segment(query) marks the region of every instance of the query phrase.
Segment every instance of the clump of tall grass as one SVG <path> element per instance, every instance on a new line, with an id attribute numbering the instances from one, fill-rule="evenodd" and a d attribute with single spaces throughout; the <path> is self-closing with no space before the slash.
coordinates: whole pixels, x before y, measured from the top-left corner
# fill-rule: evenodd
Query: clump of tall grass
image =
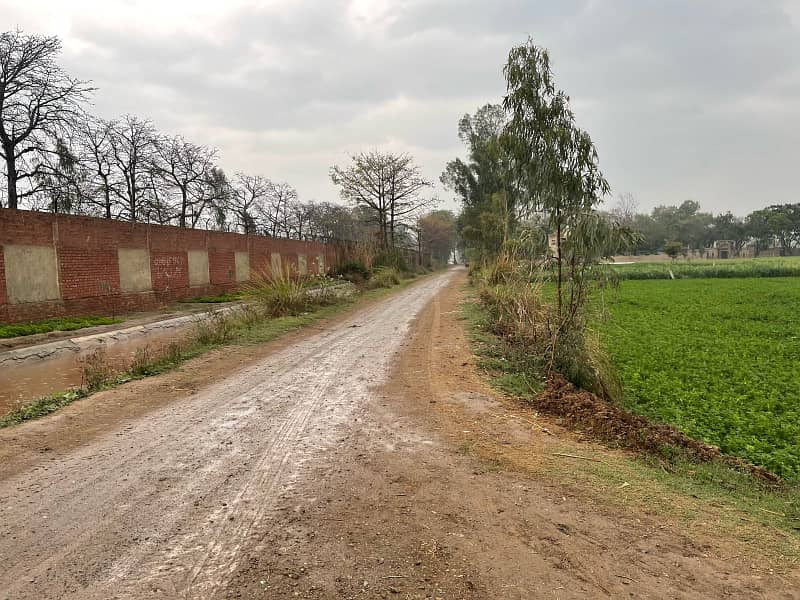
<path id="1" fill-rule="evenodd" d="M 261 274 L 252 279 L 244 289 L 244 296 L 254 301 L 271 317 L 294 316 L 307 312 L 311 304 L 309 293 L 302 280 L 291 277 L 285 272 L 267 275 Z"/>
<path id="2" fill-rule="evenodd" d="M 107 382 L 112 374 L 112 370 L 107 360 L 104 348 L 100 347 L 85 357 L 81 362 L 82 369 L 81 384 L 81 388 L 88 391 L 96 391 L 102 388 Z"/>
<path id="3" fill-rule="evenodd" d="M 204 346 L 210 346 L 222 344 L 230 340 L 234 333 L 235 329 L 235 325 L 231 316 L 221 312 L 213 312 L 208 316 L 203 318 L 196 323 L 194 328 L 193 335 L 196 342 Z"/>
<path id="4" fill-rule="evenodd" d="M 613 401 L 621 399 L 621 386 L 615 370 L 594 333 L 586 327 L 585 315 L 574 311 L 567 319 L 559 313 L 545 282 L 527 279 L 524 269 L 517 269 L 509 259 L 502 259 L 480 270 L 474 278 L 479 290 L 479 298 L 487 311 L 492 331 L 505 340 L 509 349 L 539 378 L 546 379 L 554 372 L 559 373 L 578 386 Z"/>
<path id="5" fill-rule="evenodd" d="M 377 267 L 373 272 L 371 277 L 366 284 L 368 289 L 389 288 L 400 283 L 401 279 L 401 274 L 398 269 L 391 267 Z"/>

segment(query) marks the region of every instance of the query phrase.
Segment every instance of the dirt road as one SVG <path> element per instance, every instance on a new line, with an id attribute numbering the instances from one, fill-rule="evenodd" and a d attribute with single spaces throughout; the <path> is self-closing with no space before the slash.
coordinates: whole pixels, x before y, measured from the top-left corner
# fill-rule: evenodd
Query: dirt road
<path id="1" fill-rule="evenodd" d="M 552 441 L 486 388 L 474 372 L 456 314 L 462 271 L 427 278 L 384 301 L 313 332 L 292 337 L 256 352 L 232 350 L 203 359 L 176 372 L 99 394 L 48 419 L 0 432 L 0 598 L 510 598 L 799 598 L 800 583 L 794 573 L 770 574 L 741 567 L 725 538 L 685 535 L 678 525 L 638 512 L 600 505 L 576 488 L 531 477 L 521 466 L 535 460 Z"/>

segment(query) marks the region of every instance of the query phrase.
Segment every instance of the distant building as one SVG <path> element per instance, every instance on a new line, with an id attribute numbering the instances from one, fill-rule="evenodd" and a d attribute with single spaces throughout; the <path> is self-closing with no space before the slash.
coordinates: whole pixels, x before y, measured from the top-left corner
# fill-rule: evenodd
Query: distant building
<path id="1" fill-rule="evenodd" d="M 736 245 L 734 240 L 718 240 L 713 243 L 712 249 L 715 255 L 710 258 L 726 259 L 733 258 L 736 254 Z"/>

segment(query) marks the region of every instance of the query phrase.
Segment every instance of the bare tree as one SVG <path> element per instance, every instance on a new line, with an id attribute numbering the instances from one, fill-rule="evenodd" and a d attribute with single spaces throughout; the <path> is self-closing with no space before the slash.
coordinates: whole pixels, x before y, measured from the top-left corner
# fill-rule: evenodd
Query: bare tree
<path id="1" fill-rule="evenodd" d="M 632 194 L 628 192 L 619 195 L 617 201 L 610 211 L 610 213 L 620 225 L 629 226 L 632 224 L 637 213 L 638 203 Z"/>
<path id="2" fill-rule="evenodd" d="M 244 233 L 253 234 L 258 232 L 258 215 L 263 214 L 273 183 L 268 179 L 259 175 L 249 175 L 238 171 L 235 176 L 229 207 L 235 217 L 238 225 Z"/>
<path id="3" fill-rule="evenodd" d="M 269 183 L 266 201 L 261 207 L 261 212 L 269 233 L 273 237 L 290 237 L 291 229 L 290 223 L 294 206 L 298 203 L 298 195 L 296 189 L 286 182 L 280 183 Z"/>
<path id="4" fill-rule="evenodd" d="M 121 178 L 121 185 L 110 188 L 120 200 L 129 219 L 133 222 L 137 221 L 148 193 L 153 192 L 153 181 L 150 173 L 155 145 L 156 134 L 155 129 L 149 120 L 143 120 L 127 114 L 122 120 L 111 124 L 111 149 L 115 167 Z"/>
<path id="5" fill-rule="evenodd" d="M 78 159 L 83 165 L 89 176 L 91 191 L 88 202 L 99 206 L 105 218 L 111 219 L 113 215 L 113 208 L 119 195 L 119 182 L 114 177 L 114 155 L 112 146 L 113 124 L 100 118 L 90 117 L 82 122 L 77 128 L 78 152 Z"/>
<path id="6" fill-rule="evenodd" d="M 373 151 L 368 153 L 360 153 L 351 157 L 353 163 L 345 169 L 334 165 L 330 171 L 331 180 L 339 186 L 342 198 L 355 204 L 369 209 L 372 214 L 372 221 L 378 224 L 381 242 L 385 248 L 395 241 L 395 229 L 398 224 L 412 217 L 414 213 L 423 207 L 431 204 L 432 200 L 419 197 L 422 190 L 433 185 L 431 181 L 424 178 L 410 155 L 406 154 L 382 153 Z"/>
<path id="7" fill-rule="evenodd" d="M 178 223 L 180 227 L 194 226 L 209 199 L 203 188 L 209 176 L 216 153 L 215 149 L 187 142 L 182 136 L 160 137 L 155 144 L 154 161 L 154 168 L 169 187 L 177 191 L 179 196 Z"/>
<path id="8" fill-rule="evenodd" d="M 34 154 L 47 152 L 46 141 L 55 139 L 65 130 L 75 125 L 81 114 L 81 105 L 92 90 L 88 83 L 68 76 L 55 61 L 62 49 L 59 38 L 29 35 L 18 30 L 0 34 L 0 156 L 5 162 L 8 200 L 8 208 L 18 208 L 19 200 L 36 192 L 39 161 L 35 160 Z M 23 181 L 29 186 L 23 192 L 19 189 Z"/>

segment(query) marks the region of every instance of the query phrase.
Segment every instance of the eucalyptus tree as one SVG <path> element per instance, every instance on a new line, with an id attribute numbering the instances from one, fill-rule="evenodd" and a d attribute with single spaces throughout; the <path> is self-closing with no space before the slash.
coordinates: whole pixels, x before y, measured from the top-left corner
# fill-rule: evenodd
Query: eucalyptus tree
<path id="1" fill-rule="evenodd" d="M 41 182 L 39 167 L 44 163 L 41 154 L 58 151 L 56 140 L 82 119 L 82 105 L 93 90 L 89 83 L 69 76 L 56 61 L 62 48 L 59 37 L 31 35 L 17 30 L 0 33 L 0 157 L 4 160 L 7 186 L 7 204 L 9 208 L 18 208 L 20 199 L 35 194 Z M 20 189 L 22 182 L 26 187 Z"/>
<path id="2" fill-rule="evenodd" d="M 512 167 L 512 158 L 503 139 L 507 118 L 505 109 L 500 105 L 486 104 L 473 115 L 466 114 L 459 120 L 458 135 L 467 148 L 468 154 L 466 161 L 458 158 L 448 162 L 440 180 L 445 187 L 455 192 L 462 205 L 462 209 L 458 219 L 458 229 L 465 242 L 475 254 L 491 257 L 498 254 L 512 234 L 518 221 L 517 200 L 519 193 L 519 182 Z"/>
<path id="3" fill-rule="evenodd" d="M 84 167 L 70 140 L 58 136 L 52 146 L 37 155 L 35 169 L 35 193 L 29 197 L 28 205 L 31 209 L 58 213 L 93 214 L 91 200 L 93 193 L 90 182 L 90 175 Z"/>
<path id="4" fill-rule="evenodd" d="M 511 49 L 504 71 L 507 83 L 507 93 L 502 104 L 510 116 L 505 132 L 504 140 L 514 161 L 514 166 L 526 191 L 518 200 L 528 211 L 545 213 L 555 237 L 556 281 L 557 307 L 559 318 L 564 314 L 564 239 L 580 234 L 579 223 L 601 200 L 610 189 L 599 168 L 597 152 L 589 134 L 577 127 L 567 94 L 556 87 L 547 50 L 537 46 L 529 39 L 526 43 Z M 570 281 L 571 286 L 581 282 Z"/>

